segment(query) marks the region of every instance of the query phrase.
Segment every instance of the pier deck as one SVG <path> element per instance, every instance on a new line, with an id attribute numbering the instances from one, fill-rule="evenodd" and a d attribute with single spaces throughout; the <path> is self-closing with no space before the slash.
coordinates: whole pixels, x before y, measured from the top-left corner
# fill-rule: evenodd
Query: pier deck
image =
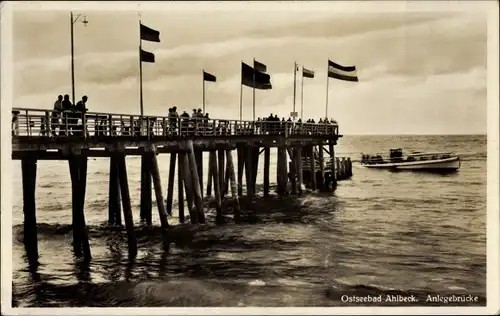
<path id="1" fill-rule="evenodd" d="M 251 198 L 256 192 L 256 183 L 260 155 L 264 152 L 264 197 L 270 194 L 270 149 L 277 147 L 276 190 L 279 195 L 302 194 L 304 186 L 326 191 L 335 189 L 337 182 L 352 175 L 350 159 L 335 157 L 334 147 L 340 137 L 338 124 L 329 123 L 325 124 L 284 121 L 250 121 L 222 119 L 147 116 L 107 113 L 88 113 L 60 112 L 42 109 L 13 108 L 12 113 L 12 159 L 21 160 L 23 183 L 24 241 L 30 265 L 37 265 L 38 258 L 35 197 L 37 160 L 68 160 L 72 186 L 73 205 L 72 210 L 73 244 L 75 255 L 90 261 L 91 255 L 84 213 L 88 157 L 109 157 L 110 164 L 109 181 L 108 225 L 121 226 L 123 217 L 128 238 L 129 256 L 134 257 L 137 253 L 137 244 L 127 176 L 126 155 L 141 155 L 141 221 L 147 225 L 152 225 L 152 203 L 153 189 L 162 229 L 169 229 L 168 216 L 172 215 L 173 195 L 177 170 L 178 215 L 180 223 L 185 221 L 184 209 L 187 205 L 191 224 L 205 223 L 203 153 L 208 152 L 209 157 L 206 196 L 213 196 L 216 202 L 217 222 L 222 219 L 222 200 L 230 193 L 235 222 L 240 220 L 239 197 L 243 196 L 243 178 L 245 178 L 246 195 Z M 168 153 L 171 158 L 165 200 L 157 157 L 160 153 Z M 237 164 L 233 163 L 232 150 L 237 150 Z M 330 160 L 324 158 L 324 153 L 330 154 Z M 164 244 L 168 248 L 168 237 Z"/>

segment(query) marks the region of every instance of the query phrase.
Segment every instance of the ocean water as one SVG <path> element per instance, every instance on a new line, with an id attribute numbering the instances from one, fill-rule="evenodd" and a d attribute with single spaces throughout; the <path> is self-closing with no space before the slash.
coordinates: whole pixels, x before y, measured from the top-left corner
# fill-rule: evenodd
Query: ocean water
<path id="1" fill-rule="evenodd" d="M 91 240 L 92 262 L 85 265 L 73 256 L 71 242 L 71 185 L 67 163 L 59 161 L 39 161 L 36 193 L 40 264 L 36 272 L 29 272 L 22 242 L 22 190 L 20 161 L 13 161 L 13 305 L 21 307 L 92 306 L 102 307 L 195 306 L 345 306 L 341 295 L 415 295 L 424 306 L 427 295 L 477 295 L 479 305 L 486 304 L 486 135 L 476 136 L 344 136 L 336 148 L 337 155 L 353 158 L 353 179 L 341 182 L 334 193 L 307 193 L 300 197 L 291 196 L 281 199 L 275 196 L 265 199 L 259 195 L 252 201 L 242 200 L 243 220 L 241 224 L 233 224 L 231 213 L 227 211 L 227 224 L 216 226 L 214 208 L 207 209 L 208 225 L 178 225 L 172 229 L 172 241 L 168 250 L 163 249 L 158 214 L 153 207 L 154 229 L 141 228 L 139 221 L 140 159 L 132 157 L 127 159 L 129 182 L 139 245 L 138 257 L 132 262 L 128 258 L 125 232 L 107 229 L 108 160 L 97 158 L 89 161 L 85 212 Z M 444 175 L 408 172 L 394 172 L 366 169 L 359 165 L 360 153 L 388 152 L 391 147 L 422 151 L 433 150 L 453 151 L 461 155 L 462 166 L 458 173 Z M 168 177 L 168 154 L 159 156 L 164 191 Z M 275 172 L 276 156 L 273 150 L 271 157 L 271 172 Z M 177 209 L 169 220 L 172 225 L 177 223 Z M 262 183 L 263 175 L 258 174 L 258 183 Z"/>

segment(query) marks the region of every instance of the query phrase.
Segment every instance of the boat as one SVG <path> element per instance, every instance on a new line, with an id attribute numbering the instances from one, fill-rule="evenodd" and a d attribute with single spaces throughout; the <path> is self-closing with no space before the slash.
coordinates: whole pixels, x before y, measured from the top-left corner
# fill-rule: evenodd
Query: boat
<path id="1" fill-rule="evenodd" d="M 361 165 L 367 168 L 373 168 L 395 170 L 406 170 L 429 171 L 457 171 L 460 167 L 460 159 L 457 154 L 450 152 L 413 152 L 405 157 L 401 148 L 392 148 L 389 152 L 389 157 L 385 158 L 380 155 L 370 155 L 362 154 L 361 161 Z"/>

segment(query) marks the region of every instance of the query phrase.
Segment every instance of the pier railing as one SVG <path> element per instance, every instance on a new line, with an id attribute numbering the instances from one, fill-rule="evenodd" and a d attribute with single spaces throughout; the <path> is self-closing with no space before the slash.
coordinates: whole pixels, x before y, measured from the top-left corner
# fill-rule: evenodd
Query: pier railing
<path id="1" fill-rule="evenodd" d="M 69 136 L 86 138 L 107 136 L 112 137 L 128 136 L 126 137 L 141 136 L 150 139 L 156 136 L 178 137 L 195 136 L 226 136 L 281 135 L 286 137 L 293 136 L 321 136 L 326 137 L 338 135 L 338 124 L 334 123 L 323 124 L 317 123 L 304 123 L 285 121 L 253 121 L 191 117 L 144 116 L 125 114 L 89 112 L 85 113 L 77 113 L 70 111 L 62 112 L 44 109 L 12 108 L 12 137 L 38 137 L 57 138 Z"/>

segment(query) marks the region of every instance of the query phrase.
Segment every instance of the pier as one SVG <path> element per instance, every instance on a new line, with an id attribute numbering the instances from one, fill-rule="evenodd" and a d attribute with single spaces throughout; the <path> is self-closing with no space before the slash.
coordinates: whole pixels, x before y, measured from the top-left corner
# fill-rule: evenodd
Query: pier
<path id="1" fill-rule="evenodd" d="M 13 108 L 12 113 L 12 159 L 21 160 L 23 189 L 24 241 L 30 266 L 38 263 L 35 191 L 38 160 L 63 160 L 68 162 L 72 186 L 72 212 L 73 246 L 75 255 L 91 261 L 91 253 L 84 212 L 88 157 L 108 157 L 110 162 L 109 177 L 108 225 L 121 226 L 123 220 L 127 234 L 129 257 L 137 256 L 137 246 L 126 165 L 126 156 L 141 156 L 141 185 L 140 218 L 147 225 L 152 225 L 152 197 L 154 193 L 162 230 L 167 231 L 169 227 L 169 217 L 172 213 L 174 186 L 177 185 L 179 222 L 183 223 L 188 220 L 193 224 L 206 224 L 204 199 L 210 196 L 215 200 L 217 216 L 216 221 L 222 220 L 222 205 L 230 204 L 234 213 L 234 221 L 239 221 L 241 214 L 239 199 L 244 194 L 251 199 L 256 193 L 256 182 L 260 155 L 264 155 L 263 186 L 263 196 L 270 195 L 270 154 L 273 147 L 277 150 L 276 192 L 279 196 L 300 195 L 305 189 L 327 191 L 335 190 L 337 182 L 352 177 L 352 166 L 350 158 L 335 157 L 335 145 L 342 136 L 336 123 L 306 123 L 286 121 L 254 121 L 200 118 L 178 118 L 155 116 L 143 116 L 126 114 L 57 112 L 43 109 Z M 157 165 L 162 153 L 169 155 L 169 174 L 165 183 Z M 203 165 L 203 154 L 208 154 L 208 166 Z M 206 189 L 203 179 L 205 173 L 208 178 Z M 237 160 L 233 161 L 233 153 L 236 149 Z M 227 199 L 229 203 L 221 203 Z"/>

